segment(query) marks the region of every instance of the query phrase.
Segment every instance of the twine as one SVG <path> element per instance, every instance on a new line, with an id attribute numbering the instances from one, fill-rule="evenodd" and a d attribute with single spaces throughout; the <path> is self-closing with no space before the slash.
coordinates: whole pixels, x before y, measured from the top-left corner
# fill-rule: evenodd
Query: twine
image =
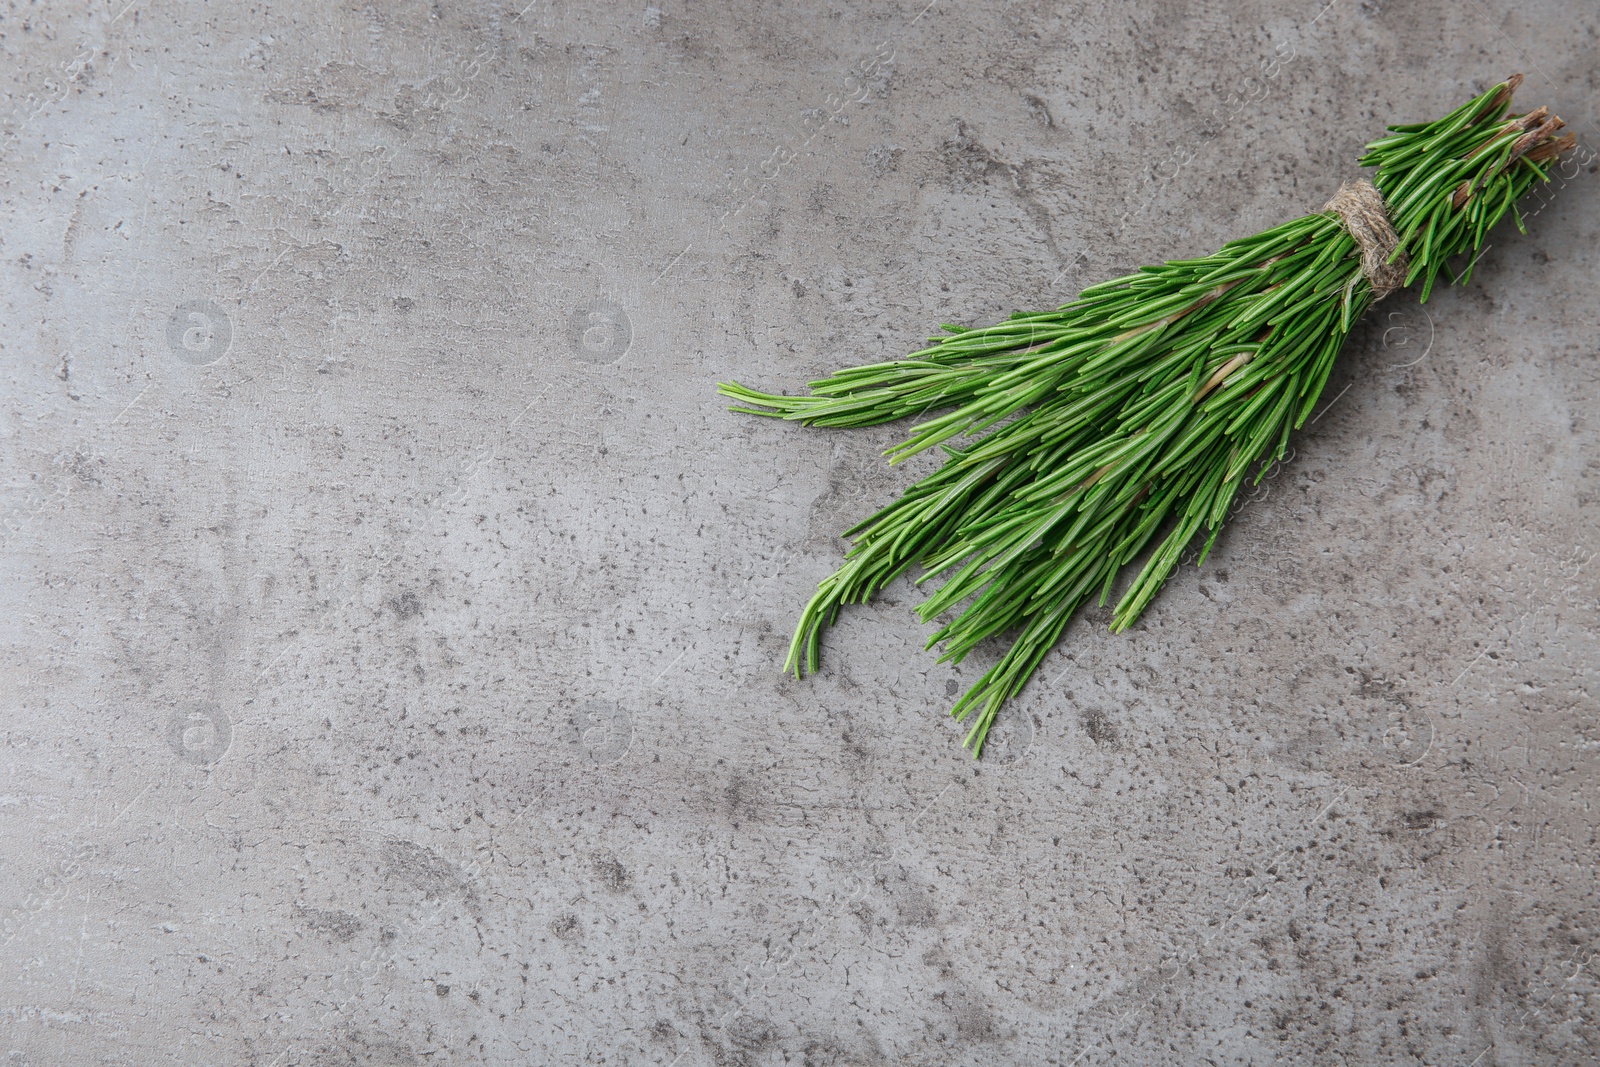
<path id="1" fill-rule="evenodd" d="M 1404 285 L 1408 259 L 1402 249 L 1391 263 L 1390 258 L 1399 246 L 1399 239 L 1391 223 L 1380 191 L 1367 179 L 1344 182 L 1323 208 L 1338 213 L 1346 230 L 1361 249 L 1361 271 L 1369 279 L 1373 304 Z"/>

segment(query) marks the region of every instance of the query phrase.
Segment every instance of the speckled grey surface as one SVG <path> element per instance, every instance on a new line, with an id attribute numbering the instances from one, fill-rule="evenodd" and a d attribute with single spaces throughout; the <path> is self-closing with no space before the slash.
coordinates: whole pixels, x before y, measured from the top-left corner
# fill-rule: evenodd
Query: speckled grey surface
<path id="1" fill-rule="evenodd" d="M 0 16 L 0 250 L 4 761 L 0 798 L 0 1045 L 5 1064 L 592 1064 L 1595 1063 L 1597 1053 L 1597 624 L 1600 173 L 1577 165 L 1535 204 L 1527 237 L 1502 229 L 1468 285 L 1429 300 L 1399 293 L 1359 326 L 1296 453 L 1238 514 L 1205 568 L 1181 571 L 1135 630 L 1112 637 L 1099 613 L 1076 622 L 975 765 L 943 711 L 985 664 L 936 665 L 905 584 L 841 621 L 814 680 L 777 674 L 795 611 L 842 551 L 837 533 L 927 468 L 882 465 L 899 427 L 830 434 L 725 413 L 716 380 L 790 389 L 837 366 L 902 354 L 944 321 L 977 324 L 1320 207 L 1384 122 L 1430 119 L 1517 69 L 1524 108 L 1547 102 L 1595 148 L 1600 14 L 1584 3 L 906 4 L 156 4 L 14 5 Z"/>

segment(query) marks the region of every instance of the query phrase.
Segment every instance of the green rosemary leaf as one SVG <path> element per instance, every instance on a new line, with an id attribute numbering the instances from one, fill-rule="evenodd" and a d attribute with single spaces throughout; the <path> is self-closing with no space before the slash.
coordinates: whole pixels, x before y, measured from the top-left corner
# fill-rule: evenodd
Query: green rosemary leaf
<path id="1" fill-rule="evenodd" d="M 1374 299 L 1373 282 L 1362 272 L 1360 247 L 1337 213 L 1326 209 L 1233 241 L 1209 256 L 1171 261 L 1089 287 L 1054 311 L 1018 312 L 989 327 L 942 324 L 943 334 L 903 359 L 844 369 L 810 384 L 808 396 L 769 395 L 729 381 L 718 386 L 739 411 L 824 427 L 856 427 L 915 417 L 907 438 L 885 451 L 891 465 L 938 446 L 944 463 L 844 534 L 853 541 L 840 568 L 822 582 L 803 609 L 784 666 L 797 674 L 818 669 L 820 636 L 846 604 L 861 602 L 918 566 L 917 585 L 942 580 L 916 610 L 924 624 L 943 618 L 927 645 L 943 644 L 940 662 L 958 662 L 991 638 L 1011 634 L 1010 647 L 949 710 L 957 720 L 973 719 L 963 741 L 977 755 L 1000 708 L 1023 688 L 1081 605 L 1097 593 L 1103 605 L 1126 568 L 1138 568 L 1112 612 L 1113 632 L 1133 626 L 1202 531 L 1199 563 L 1204 563 L 1253 464 L 1257 485 L 1316 407 L 1346 333 Z M 1547 173 L 1541 165 L 1573 144 L 1543 110 L 1508 118 L 1511 95 L 1522 78 L 1513 76 L 1433 122 L 1391 126 L 1362 153 L 1400 242 L 1387 260 L 1405 264 L 1404 283 L 1420 281 L 1423 301 L 1441 270 L 1456 282 L 1447 260 L 1482 249 L 1485 235 L 1508 211 L 1523 225 L 1516 201 Z"/>

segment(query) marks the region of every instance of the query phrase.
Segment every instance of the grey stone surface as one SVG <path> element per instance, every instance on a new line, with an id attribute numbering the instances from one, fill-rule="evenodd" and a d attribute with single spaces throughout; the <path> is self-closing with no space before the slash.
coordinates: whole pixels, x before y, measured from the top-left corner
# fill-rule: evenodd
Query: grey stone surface
<path id="1" fill-rule="evenodd" d="M 1358 328 L 1297 451 L 1240 511 L 1205 568 L 1182 570 L 1129 634 L 1082 618 L 1002 723 L 1002 745 L 974 764 L 943 709 L 985 664 L 936 665 L 905 584 L 841 621 L 812 680 L 777 673 L 795 611 L 842 551 L 837 533 L 928 467 L 882 465 L 899 428 L 826 433 L 726 414 L 715 381 L 792 388 L 837 366 L 899 355 L 946 321 L 977 324 L 1319 207 L 1386 121 L 1430 119 L 1517 69 L 1524 108 L 1547 102 L 1595 146 L 1600 14 L 1580 3 L 856 4 L 133 3 L 12 5 L 0 18 L 0 244 L 4 761 L 0 800 L 0 1048 L 6 1064 L 595 1064 L 1592 1063 L 1597 1059 L 1596 726 L 1600 173 L 1577 166 L 1534 204 L 1527 236 L 1503 227 L 1470 283 L 1429 300 L 1399 293 Z"/>

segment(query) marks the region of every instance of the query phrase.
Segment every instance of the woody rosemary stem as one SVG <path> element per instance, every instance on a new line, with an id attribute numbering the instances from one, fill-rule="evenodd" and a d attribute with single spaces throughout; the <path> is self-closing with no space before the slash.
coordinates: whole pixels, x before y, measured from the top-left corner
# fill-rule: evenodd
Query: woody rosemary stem
<path id="1" fill-rule="evenodd" d="M 1055 311 L 1020 313 L 988 328 L 942 327 L 946 334 L 903 359 L 840 370 L 798 397 L 760 392 L 729 382 L 718 385 L 739 411 L 825 427 L 866 426 L 937 411 L 886 452 L 892 465 L 934 446 L 945 452 L 945 464 L 844 534 L 853 541 L 842 566 L 822 582 L 803 610 L 784 667 L 797 674 L 818 669 L 820 635 L 846 604 L 862 602 L 913 567 L 922 568 L 916 584 L 944 579 L 917 611 L 923 622 L 947 617 L 927 642 L 944 646 L 939 662 L 959 662 L 988 638 L 1010 634 L 1012 645 L 950 709 L 957 720 L 972 720 L 964 741 L 976 757 L 1001 706 L 1021 690 L 1081 605 L 1096 595 L 1105 605 L 1126 569 L 1142 560 L 1116 602 L 1110 629 L 1121 632 L 1138 619 L 1195 538 L 1203 533 L 1202 564 L 1250 468 L 1259 480 L 1315 406 L 1345 336 L 1376 295 L 1358 243 L 1338 211 L 1327 209 L 1229 243 L 1208 257 L 1163 263 L 1089 288 Z M 1426 299 L 1449 259 L 1479 250 L 1487 232 L 1515 203 L 1574 140 L 1544 108 L 1518 116 L 1507 115 L 1518 74 L 1434 122 L 1392 127 L 1363 154 L 1399 241 L 1387 263 Z"/>

